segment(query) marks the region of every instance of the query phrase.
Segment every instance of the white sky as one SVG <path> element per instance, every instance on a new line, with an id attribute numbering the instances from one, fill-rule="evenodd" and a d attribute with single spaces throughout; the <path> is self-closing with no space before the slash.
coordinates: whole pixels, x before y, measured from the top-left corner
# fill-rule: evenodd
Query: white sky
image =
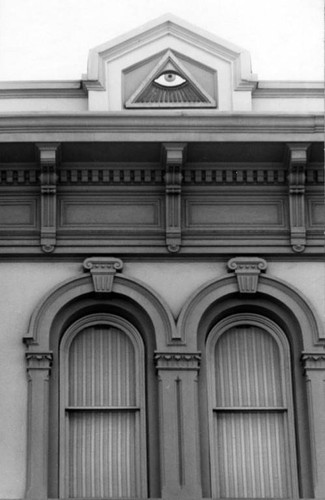
<path id="1" fill-rule="evenodd" d="M 324 11 L 323 0 L 0 0 L 0 80 L 47 80 L 80 79 L 87 69 L 88 50 L 131 30 L 169 11 L 195 25 L 250 51 L 253 69 L 260 80 L 322 80 L 324 75 Z"/>

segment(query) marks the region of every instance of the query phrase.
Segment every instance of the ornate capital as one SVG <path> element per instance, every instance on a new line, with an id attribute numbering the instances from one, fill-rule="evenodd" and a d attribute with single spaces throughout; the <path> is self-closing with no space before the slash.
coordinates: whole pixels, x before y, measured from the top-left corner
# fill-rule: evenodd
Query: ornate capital
<path id="1" fill-rule="evenodd" d="M 53 356 L 52 352 L 26 352 L 25 355 L 27 365 L 27 369 L 28 371 L 33 370 L 48 370 L 48 372 L 51 368 Z"/>
<path id="2" fill-rule="evenodd" d="M 95 292 L 102 293 L 111 293 L 113 285 L 113 280 L 116 272 L 122 270 L 123 266 L 122 260 L 117 258 L 111 257 L 92 257 L 86 259 L 83 264 L 84 270 L 89 270 L 92 276 Z"/>
<path id="3" fill-rule="evenodd" d="M 325 352 L 323 353 L 320 352 L 310 353 L 303 352 L 301 358 L 304 368 L 306 372 L 310 370 L 320 370 L 325 371 Z"/>
<path id="4" fill-rule="evenodd" d="M 165 165 L 165 181 L 166 215 L 166 244 L 169 251 L 174 253 L 180 251 L 181 241 L 181 190 L 183 177 L 182 172 L 182 168 L 185 160 L 186 144 L 168 143 L 163 145 L 162 152 L 162 158 Z"/>
<path id="5" fill-rule="evenodd" d="M 256 257 L 236 257 L 228 260 L 227 266 L 229 271 L 234 271 L 236 275 L 239 289 L 239 292 L 243 294 L 251 294 L 257 292 L 258 282 L 259 276 L 261 272 L 266 270 L 267 266 L 267 262 L 263 259 Z"/>
<path id="6" fill-rule="evenodd" d="M 160 352 L 156 352 L 154 357 L 156 366 L 158 370 L 194 370 L 198 371 L 200 366 L 201 354 L 200 352 L 190 353 L 180 353 Z"/>

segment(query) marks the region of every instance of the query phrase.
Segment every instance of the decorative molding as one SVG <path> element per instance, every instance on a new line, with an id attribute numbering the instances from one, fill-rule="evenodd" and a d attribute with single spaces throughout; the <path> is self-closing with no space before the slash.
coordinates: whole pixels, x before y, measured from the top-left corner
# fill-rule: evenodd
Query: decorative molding
<path id="1" fill-rule="evenodd" d="M 200 366 L 201 356 L 201 352 L 187 353 L 163 352 L 155 352 L 154 361 L 155 359 L 156 368 L 159 370 L 199 370 Z"/>
<path id="2" fill-rule="evenodd" d="M 267 262 L 263 259 L 255 257 L 237 257 L 229 260 L 227 264 L 229 271 L 234 271 L 236 275 L 239 291 L 242 294 L 249 294 L 256 293 L 258 286 L 259 276 L 261 272 L 266 270 L 267 266 Z"/>
<path id="3" fill-rule="evenodd" d="M 38 152 L 41 171 L 40 177 L 41 189 L 41 202 L 40 206 L 41 214 L 41 229 L 40 242 L 42 250 L 46 253 L 50 253 L 54 251 L 56 244 L 57 216 L 57 200 L 56 196 L 57 186 L 57 176 L 56 169 L 59 162 L 60 148 L 60 144 L 56 143 L 40 143 L 36 145 Z"/>
<path id="4" fill-rule="evenodd" d="M 165 170 L 154 165 L 149 168 L 123 164 L 123 168 L 116 164 L 109 166 L 95 168 L 90 162 L 81 168 L 80 164 L 68 166 L 61 165 L 57 173 L 59 185 L 116 185 L 160 185 L 163 181 Z M 217 165 L 202 168 L 200 164 L 195 165 L 195 169 L 191 164 L 187 164 L 183 172 L 183 183 L 187 185 L 202 185 L 206 186 L 219 185 L 283 185 L 287 183 L 287 176 L 285 169 L 263 168 L 244 168 L 232 167 L 223 168 Z M 20 167 L 3 163 L 0 174 L 0 187 L 11 186 L 33 186 L 39 184 L 40 172 L 34 167 Z M 309 165 L 306 174 L 307 185 L 319 185 L 324 183 L 324 171 L 322 167 Z"/>
<path id="5" fill-rule="evenodd" d="M 79 80 L 55 81 L 50 80 L 46 81 L 22 81 L 0 82 L 0 99 L 27 99 L 50 98 L 79 98 L 84 99 L 86 96 L 85 91 L 82 86 L 82 82 Z"/>
<path id="6" fill-rule="evenodd" d="M 309 352 L 303 352 L 301 358 L 305 371 L 314 370 L 320 370 L 325 371 L 325 352 L 313 352 L 315 353 Z"/>
<path id="7" fill-rule="evenodd" d="M 289 192 L 290 231 L 290 240 L 293 251 L 299 253 L 305 251 L 306 241 L 305 193 L 306 175 L 306 170 L 308 158 L 308 151 L 310 144 L 304 143 L 293 143 L 287 145 L 288 176 Z"/>
<path id="8" fill-rule="evenodd" d="M 304 141 L 323 141 L 324 119 L 323 113 L 298 114 L 288 113 L 271 115 L 266 113 L 228 113 L 208 114 L 202 113 L 199 117 L 197 112 L 184 110 L 180 113 L 166 110 L 154 110 L 149 114 L 137 113 L 133 111 L 122 113 L 87 113 L 69 114 L 48 112 L 44 113 L 28 113 L 18 116 L 9 113 L 0 115 L 0 131 L 3 142 L 10 142 L 43 141 L 51 137 L 55 132 L 57 141 L 71 141 L 88 142 L 91 135 L 93 141 L 156 141 L 166 142 L 170 141 L 181 142 L 187 141 L 190 133 L 192 141 L 246 141 L 250 140 L 283 141 L 294 141 L 302 137 Z"/>
<path id="9" fill-rule="evenodd" d="M 116 258 L 112 257 L 92 257 L 87 259 L 83 262 L 83 266 L 85 270 L 90 270 L 93 282 L 94 288 L 96 293 L 110 293 L 112 290 L 114 277 L 117 271 L 121 271 L 123 267 L 123 263 L 121 259 Z"/>
<path id="10" fill-rule="evenodd" d="M 182 221 L 181 206 L 181 186 L 183 177 L 182 172 L 182 168 L 185 160 L 186 144 L 169 143 L 171 144 L 164 144 L 162 150 L 162 156 L 166 171 L 165 176 L 166 222 L 166 243 L 168 251 L 174 253 L 180 251 L 181 241 L 181 225 Z"/>

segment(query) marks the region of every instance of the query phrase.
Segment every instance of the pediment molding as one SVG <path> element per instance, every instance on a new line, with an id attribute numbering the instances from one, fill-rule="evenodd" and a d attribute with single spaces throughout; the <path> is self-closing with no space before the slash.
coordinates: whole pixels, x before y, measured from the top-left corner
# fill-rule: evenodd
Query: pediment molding
<path id="1" fill-rule="evenodd" d="M 246 90 L 251 91 L 256 88 L 257 79 L 256 75 L 252 73 L 250 55 L 248 51 L 170 14 L 166 14 L 132 31 L 94 48 L 89 53 L 87 77 L 83 83 L 87 88 L 87 81 L 91 82 L 91 90 L 107 89 L 107 78 L 106 67 L 109 62 L 114 61 L 136 51 L 145 51 L 146 46 L 160 43 L 162 39 L 166 38 L 165 49 L 174 49 L 170 44 L 172 39 L 185 43 L 189 49 L 198 49 L 209 56 L 229 64 L 232 68 L 232 79 L 231 84 L 234 90 Z"/>

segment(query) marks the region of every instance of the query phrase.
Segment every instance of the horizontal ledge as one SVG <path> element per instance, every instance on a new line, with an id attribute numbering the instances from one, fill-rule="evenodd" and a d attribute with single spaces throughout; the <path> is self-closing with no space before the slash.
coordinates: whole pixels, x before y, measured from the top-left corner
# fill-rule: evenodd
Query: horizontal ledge
<path id="1" fill-rule="evenodd" d="M 117 412 L 115 411 L 139 411 L 141 407 L 133 406 L 70 406 L 65 408 L 65 411 L 69 412 L 76 411 L 102 411 L 106 412 L 111 411 Z"/>
<path id="2" fill-rule="evenodd" d="M 244 413 L 251 412 L 285 412 L 288 410 L 287 407 L 256 407 L 244 406 L 242 407 L 215 407 L 214 406 L 213 411 L 218 412 L 246 412 Z"/>

